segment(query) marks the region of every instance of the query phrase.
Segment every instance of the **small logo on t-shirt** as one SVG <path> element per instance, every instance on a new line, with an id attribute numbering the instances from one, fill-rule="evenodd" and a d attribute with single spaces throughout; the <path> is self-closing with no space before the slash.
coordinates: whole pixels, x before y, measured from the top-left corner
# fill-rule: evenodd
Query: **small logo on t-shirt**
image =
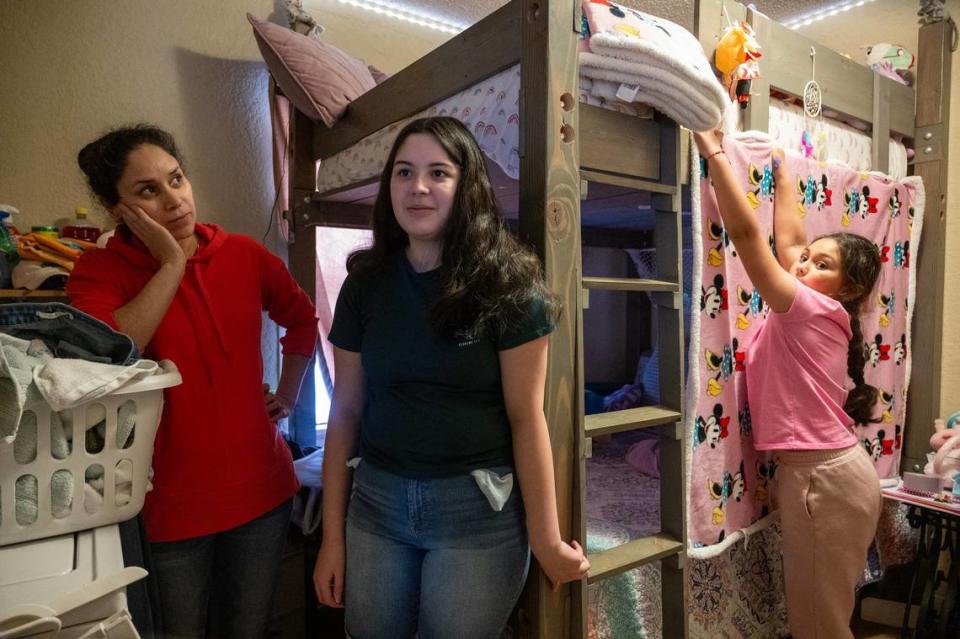
<path id="1" fill-rule="evenodd" d="M 480 342 L 479 336 L 467 329 L 462 329 L 453 334 L 458 347 L 465 347 L 474 345 Z"/>

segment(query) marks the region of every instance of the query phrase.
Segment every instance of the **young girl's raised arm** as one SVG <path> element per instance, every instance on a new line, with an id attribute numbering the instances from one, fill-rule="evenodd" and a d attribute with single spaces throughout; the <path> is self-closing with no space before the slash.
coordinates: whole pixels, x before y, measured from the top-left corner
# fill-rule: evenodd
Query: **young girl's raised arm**
<path id="1" fill-rule="evenodd" d="M 775 149 L 772 154 L 772 160 L 776 189 L 774 201 L 774 232 L 777 257 L 781 266 L 788 270 L 799 257 L 807 245 L 806 231 L 793 192 L 791 178 L 782 149 Z"/>
<path id="2" fill-rule="evenodd" d="M 693 133 L 702 157 L 707 158 L 709 176 L 715 191 L 719 210 L 727 233 L 735 246 L 749 278 L 768 305 L 776 312 L 786 312 L 792 304 L 796 290 L 796 283 L 793 277 L 781 267 L 770 249 L 754 212 L 750 206 L 722 149 L 722 133 L 715 131 L 703 133 Z"/>

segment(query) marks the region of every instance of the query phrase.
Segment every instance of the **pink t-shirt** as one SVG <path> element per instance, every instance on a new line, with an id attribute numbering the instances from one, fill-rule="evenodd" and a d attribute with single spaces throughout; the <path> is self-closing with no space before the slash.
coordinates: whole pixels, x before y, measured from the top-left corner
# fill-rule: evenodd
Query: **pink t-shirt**
<path id="1" fill-rule="evenodd" d="M 750 408 L 755 448 L 759 450 L 802 450 L 846 448 L 858 442 L 851 429 L 854 420 L 842 409 L 847 397 L 847 354 L 851 332 L 849 316 L 839 302 L 797 281 L 795 298 L 790 308 L 784 313 L 772 312 L 758 332 L 748 350 L 746 367 L 747 399 Z"/>

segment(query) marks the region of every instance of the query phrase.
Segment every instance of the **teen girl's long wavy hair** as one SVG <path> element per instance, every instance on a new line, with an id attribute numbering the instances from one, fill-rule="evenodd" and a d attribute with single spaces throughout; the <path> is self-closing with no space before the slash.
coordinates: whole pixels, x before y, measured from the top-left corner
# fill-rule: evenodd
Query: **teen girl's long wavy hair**
<path id="1" fill-rule="evenodd" d="M 858 423 L 879 422 L 879 418 L 873 416 L 879 390 L 864 381 L 864 369 L 866 361 L 865 347 L 860 320 L 860 311 L 865 301 L 872 294 L 881 270 L 881 255 L 875 244 L 862 236 L 849 233 L 834 233 L 817 239 L 831 238 L 839 245 L 841 269 L 844 283 L 843 287 L 850 291 L 849 297 L 840 301 L 850 316 L 852 335 L 849 343 L 847 361 L 848 374 L 854 383 L 854 388 L 850 391 L 844 406 L 845 412 Z"/>
<path id="2" fill-rule="evenodd" d="M 352 253 L 347 261 L 348 272 L 366 273 L 378 270 L 410 243 L 408 237 L 397 221 L 392 204 L 390 187 L 397 151 L 411 134 L 429 134 L 437 141 L 460 172 L 451 212 L 443 234 L 440 273 L 440 293 L 430 312 L 430 319 L 436 333 L 450 338 L 460 333 L 478 335 L 491 331 L 496 335 L 521 318 L 535 298 L 543 300 L 549 315 L 555 319 L 559 313 L 559 303 L 546 287 L 539 259 L 512 236 L 505 224 L 498 208 L 482 151 L 469 130 L 458 120 L 448 117 L 429 117 L 415 120 L 404 127 L 395 140 L 380 178 L 379 191 L 373 209 L 373 246 Z"/>

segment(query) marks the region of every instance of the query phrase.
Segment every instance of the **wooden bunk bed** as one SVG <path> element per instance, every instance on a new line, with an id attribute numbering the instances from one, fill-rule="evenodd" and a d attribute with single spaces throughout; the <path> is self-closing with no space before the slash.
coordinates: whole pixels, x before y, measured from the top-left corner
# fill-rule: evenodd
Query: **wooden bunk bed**
<path id="1" fill-rule="evenodd" d="M 370 179 L 322 193 L 316 191 L 316 163 L 343 151 L 384 127 L 415 114 L 519 62 L 522 68 L 520 180 L 495 179 L 507 198 L 515 197 L 516 227 L 522 239 L 535 248 L 543 260 L 547 284 L 561 297 L 565 311 L 551 339 L 545 406 L 554 455 L 561 529 L 565 538 L 586 539 L 586 463 L 594 437 L 636 429 L 653 428 L 661 435 L 660 532 L 591 556 L 590 583 L 660 560 L 663 637 L 687 637 L 685 551 L 684 336 L 682 305 L 682 189 L 686 173 L 687 136 L 668 118 L 643 119 L 578 103 L 577 37 L 580 21 L 579 0 L 514 0 L 351 103 L 341 122 L 329 129 L 296 112 L 292 118 L 288 153 L 292 272 L 308 293 L 316 291 L 316 226 L 368 228 L 376 181 Z M 933 82 L 949 87 L 949 30 L 935 24 L 921 30 L 921 61 L 917 96 L 937 95 L 936 108 L 927 104 L 913 120 L 913 90 L 902 89 L 856 65 L 822 49 L 817 66 L 827 105 L 840 112 L 874 124 L 874 140 L 886 140 L 891 131 L 923 139 L 936 150 L 918 159 L 914 169 L 927 181 L 928 202 L 944 204 L 948 91 L 935 93 Z M 648 291 L 656 305 L 660 390 L 659 405 L 585 417 L 583 310 L 593 290 Z M 652 210 L 652 240 L 657 250 L 655 279 L 583 277 L 581 245 L 625 246 L 642 237 L 581 227 L 581 209 L 589 209 L 592 200 L 640 191 Z M 931 205 L 920 265 L 921 281 L 913 355 L 935 364 L 931 388 L 911 392 L 912 416 L 906 458 L 917 450 L 925 425 L 939 409 L 939 352 L 943 251 L 942 218 Z M 514 617 L 519 637 L 586 637 L 589 614 L 587 588 L 578 583 L 554 593 L 539 570 L 534 570 Z M 747 128 L 765 128 L 768 89 L 797 94 L 800 77 L 785 63 L 794 47 L 806 51 L 809 40 L 731 2 L 726 7 L 732 19 L 747 18 L 767 46 L 763 63 L 764 81 L 753 90 L 759 94 L 745 114 Z M 697 0 L 696 20 L 701 41 L 709 56 L 721 21 L 719 0 Z M 294 429 L 313 432 L 314 380 L 309 378 L 294 417 Z M 868 98 L 848 101 L 833 86 L 867 86 Z M 876 168 L 885 168 L 885 144 L 875 144 Z"/>

